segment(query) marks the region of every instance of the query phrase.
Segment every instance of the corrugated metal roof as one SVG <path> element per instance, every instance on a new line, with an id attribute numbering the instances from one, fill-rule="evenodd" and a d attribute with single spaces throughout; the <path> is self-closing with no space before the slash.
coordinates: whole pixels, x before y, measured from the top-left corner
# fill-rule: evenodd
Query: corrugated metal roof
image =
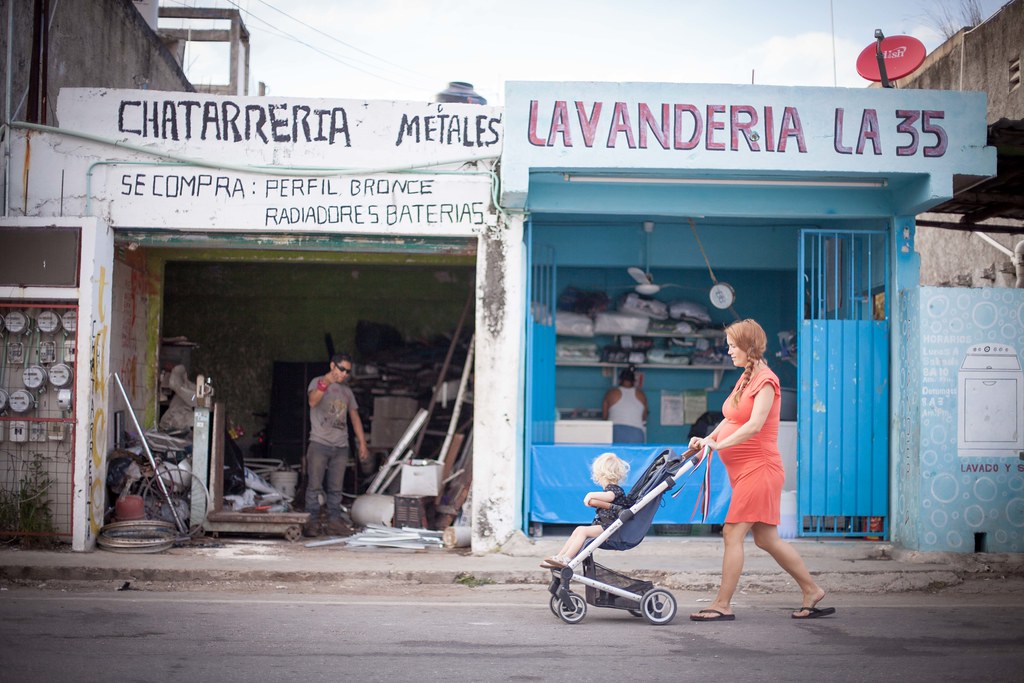
<path id="1" fill-rule="evenodd" d="M 995 233 L 1024 233 L 1024 120 L 1011 120 L 1004 118 L 988 126 L 988 144 L 997 149 L 997 175 L 979 182 L 974 178 L 955 178 L 954 198 L 931 209 L 928 217 L 919 219 L 917 224 L 930 226 L 972 231 L 977 230 Z M 934 217 L 936 213 L 944 216 Z"/>

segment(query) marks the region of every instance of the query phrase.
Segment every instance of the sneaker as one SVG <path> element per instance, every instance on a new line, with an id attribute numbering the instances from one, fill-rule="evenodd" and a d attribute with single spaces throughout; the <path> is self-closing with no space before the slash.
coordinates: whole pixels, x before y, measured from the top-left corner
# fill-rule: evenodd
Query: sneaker
<path id="1" fill-rule="evenodd" d="M 303 525 L 302 532 L 305 537 L 313 538 L 320 535 L 318 520 L 311 519 Z"/>
<path id="2" fill-rule="evenodd" d="M 352 528 L 340 519 L 330 519 L 324 526 L 324 531 L 327 535 L 334 536 L 348 536 L 352 534 Z"/>

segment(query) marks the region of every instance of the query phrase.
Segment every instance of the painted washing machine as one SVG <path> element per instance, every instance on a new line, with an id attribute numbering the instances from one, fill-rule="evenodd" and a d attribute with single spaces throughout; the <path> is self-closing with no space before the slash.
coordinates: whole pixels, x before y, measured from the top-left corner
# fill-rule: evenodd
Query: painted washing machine
<path id="1" fill-rule="evenodd" d="M 1019 358 L 1014 348 L 1004 344 L 976 344 L 967 350 L 958 373 L 958 449 L 962 456 L 979 455 L 1015 455 L 1024 448 L 1024 376 Z"/>

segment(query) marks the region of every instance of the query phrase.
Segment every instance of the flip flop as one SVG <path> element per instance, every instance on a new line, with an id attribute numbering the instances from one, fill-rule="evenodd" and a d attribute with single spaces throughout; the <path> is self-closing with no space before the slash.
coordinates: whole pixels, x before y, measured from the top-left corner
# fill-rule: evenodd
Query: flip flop
<path id="1" fill-rule="evenodd" d="M 690 620 L 699 622 L 706 621 L 731 621 L 735 620 L 735 614 L 727 614 L 715 609 L 708 608 L 706 609 L 699 610 L 697 614 L 709 614 L 714 616 L 700 617 L 693 614 L 690 615 Z"/>
<path id="2" fill-rule="evenodd" d="M 790 614 L 793 619 L 812 619 L 835 614 L 836 609 L 832 607 L 820 608 L 804 606 Z M 807 614 L 803 616 L 797 616 L 801 612 L 807 612 Z"/>

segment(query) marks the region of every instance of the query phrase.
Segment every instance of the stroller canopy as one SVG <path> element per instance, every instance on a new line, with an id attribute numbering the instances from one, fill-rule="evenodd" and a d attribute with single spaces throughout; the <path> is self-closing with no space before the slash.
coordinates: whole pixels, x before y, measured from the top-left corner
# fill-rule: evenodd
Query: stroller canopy
<path id="1" fill-rule="evenodd" d="M 666 447 L 659 452 L 627 494 L 628 505 L 632 507 L 645 496 L 671 477 L 675 476 L 692 455 L 688 453 L 686 458 Z M 644 538 L 649 530 L 664 494 L 674 488 L 674 484 L 668 487 L 657 496 L 650 500 L 600 546 L 612 550 L 628 550 L 638 545 Z"/>

